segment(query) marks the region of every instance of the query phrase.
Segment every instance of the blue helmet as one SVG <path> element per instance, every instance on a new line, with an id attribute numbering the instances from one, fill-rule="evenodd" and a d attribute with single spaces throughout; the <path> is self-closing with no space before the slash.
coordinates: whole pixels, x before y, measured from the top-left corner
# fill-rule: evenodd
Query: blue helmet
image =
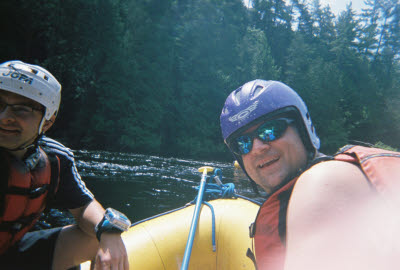
<path id="1" fill-rule="evenodd" d="M 293 118 L 302 138 L 303 142 L 307 149 L 315 155 L 320 146 L 320 141 L 317 135 L 307 108 L 304 102 L 298 94 L 292 89 L 283 83 L 276 81 L 255 80 L 247 83 L 232 92 L 227 98 L 220 117 L 220 122 L 224 141 L 229 146 L 229 140 L 235 135 L 248 128 L 258 121 L 269 118 L 273 118 L 285 114 L 290 114 Z M 241 158 L 234 154 L 237 159 L 241 164 Z"/>

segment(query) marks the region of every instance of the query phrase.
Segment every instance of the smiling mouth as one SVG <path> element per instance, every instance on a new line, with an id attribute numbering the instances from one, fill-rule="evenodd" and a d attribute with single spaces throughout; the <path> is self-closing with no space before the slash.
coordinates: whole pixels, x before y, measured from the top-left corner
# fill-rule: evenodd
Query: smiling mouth
<path id="1" fill-rule="evenodd" d="M 16 134 L 20 132 L 17 130 L 9 129 L 5 129 L 0 127 L 0 132 L 8 134 Z"/>
<path id="2" fill-rule="evenodd" d="M 270 160 L 262 164 L 258 165 L 259 168 L 263 168 L 266 167 L 279 160 L 279 158 L 275 158 L 275 159 Z"/>

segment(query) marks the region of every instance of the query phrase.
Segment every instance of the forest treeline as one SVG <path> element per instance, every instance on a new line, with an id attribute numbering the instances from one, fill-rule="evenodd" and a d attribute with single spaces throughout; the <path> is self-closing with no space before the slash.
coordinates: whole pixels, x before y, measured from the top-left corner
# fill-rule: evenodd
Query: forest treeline
<path id="1" fill-rule="evenodd" d="M 230 155 L 223 143 L 219 123 L 219 116 L 226 97 L 234 89 L 246 82 L 258 78 L 284 81 L 298 92 L 307 103 L 322 142 L 322 152 L 332 153 L 339 147 L 354 140 L 400 147 L 400 68 L 399 64 L 400 38 L 400 5 L 398 0 L 367 0 L 363 14 L 356 14 L 350 6 L 336 17 L 331 10 L 315 1 L 253 0 L 251 7 L 245 7 L 242 0 L 39 0 L 7 0 L 0 3 L 0 19 L 1 23 L 0 62 L 17 59 L 41 65 L 49 69 L 63 85 L 62 105 L 57 121 L 49 134 L 75 149 L 91 149 L 156 154 L 168 156 L 216 159 L 230 159 Z"/>

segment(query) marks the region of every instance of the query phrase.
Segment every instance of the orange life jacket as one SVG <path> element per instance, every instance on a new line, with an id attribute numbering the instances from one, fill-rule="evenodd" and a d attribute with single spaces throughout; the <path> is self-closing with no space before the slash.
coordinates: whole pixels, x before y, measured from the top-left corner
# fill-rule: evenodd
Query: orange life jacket
<path id="1" fill-rule="evenodd" d="M 270 196 L 261 207 L 257 215 L 256 220 L 250 227 L 250 235 L 254 237 L 254 244 L 257 268 L 261 270 L 268 269 L 274 270 L 283 269 L 286 250 L 286 224 L 287 210 L 290 197 L 298 177 L 296 177 Z M 373 187 L 382 195 L 388 195 L 393 189 L 394 185 L 400 186 L 400 153 L 380 149 L 349 145 L 342 148 L 333 158 L 337 160 L 353 163 L 360 167 Z"/>
<path id="2" fill-rule="evenodd" d="M 37 164 L 32 170 L 23 162 L 7 154 L 4 155 L 9 172 L 8 175 L 8 185 L 4 184 L 6 190 L 2 191 L 2 195 L 0 199 L 2 203 L 0 215 L 0 254 L 4 253 L 6 250 L 22 238 L 34 225 L 45 208 L 48 196 L 54 193 L 58 186 L 59 166 L 59 160 L 56 156 L 51 164 L 49 158 L 43 150 L 39 148 L 39 155 Z"/>

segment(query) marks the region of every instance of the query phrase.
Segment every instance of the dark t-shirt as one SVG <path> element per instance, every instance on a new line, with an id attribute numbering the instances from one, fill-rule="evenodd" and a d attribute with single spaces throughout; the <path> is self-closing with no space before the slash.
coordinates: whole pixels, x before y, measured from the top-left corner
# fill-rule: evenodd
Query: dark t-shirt
<path id="1" fill-rule="evenodd" d="M 81 207 L 92 201 L 94 197 L 92 193 L 86 188 L 85 184 L 82 180 L 80 175 L 77 170 L 73 154 L 71 150 L 58 142 L 45 136 L 43 136 L 39 141 L 39 146 L 49 155 L 57 155 L 60 160 L 60 180 L 58 188 L 53 201 L 50 207 L 54 208 L 69 209 L 73 209 Z"/>

